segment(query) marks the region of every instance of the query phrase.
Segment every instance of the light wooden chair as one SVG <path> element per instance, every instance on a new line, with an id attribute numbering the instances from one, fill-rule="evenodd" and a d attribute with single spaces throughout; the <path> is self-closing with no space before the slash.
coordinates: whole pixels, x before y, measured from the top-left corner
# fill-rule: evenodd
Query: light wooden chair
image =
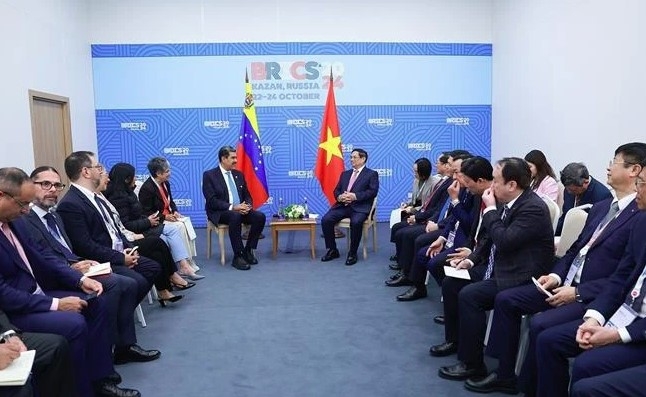
<path id="1" fill-rule="evenodd" d="M 377 197 L 373 201 L 372 206 L 367 218 L 363 224 L 362 236 L 363 244 L 363 256 L 364 260 L 367 259 L 367 243 L 368 233 L 372 228 L 372 233 L 373 247 L 372 251 L 376 253 L 377 228 L 375 216 L 377 201 Z M 347 244 L 349 249 L 351 236 L 350 235 L 350 218 L 343 218 L 337 225 L 337 227 L 342 228 L 348 229 L 347 236 Z"/>
<path id="2" fill-rule="evenodd" d="M 225 257 L 225 244 L 224 242 L 225 234 L 227 234 L 229 229 L 228 225 L 222 224 L 214 225 L 210 220 L 207 223 L 206 233 L 207 259 L 209 259 L 211 255 L 211 234 L 214 230 L 218 234 L 218 238 L 220 253 L 220 259 L 221 265 L 225 265 L 226 258 Z"/>

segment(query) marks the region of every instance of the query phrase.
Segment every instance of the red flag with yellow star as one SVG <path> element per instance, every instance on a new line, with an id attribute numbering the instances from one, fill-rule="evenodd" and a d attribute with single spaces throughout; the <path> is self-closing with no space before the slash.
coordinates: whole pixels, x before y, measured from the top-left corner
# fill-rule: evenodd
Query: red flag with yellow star
<path id="1" fill-rule="evenodd" d="M 341 147 L 341 140 L 337 117 L 336 106 L 333 87 L 334 87 L 332 73 L 330 73 L 330 79 L 327 98 L 323 116 L 316 164 L 315 169 L 315 174 L 321 185 L 323 192 L 331 205 L 335 203 L 334 190 L 344 169 L 344 162 Z"/>

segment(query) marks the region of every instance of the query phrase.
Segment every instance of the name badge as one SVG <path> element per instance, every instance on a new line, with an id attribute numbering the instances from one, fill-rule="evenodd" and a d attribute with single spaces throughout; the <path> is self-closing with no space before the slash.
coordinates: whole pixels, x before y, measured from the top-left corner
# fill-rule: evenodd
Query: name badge
<path id="1" fill-rule="evenodd" d="M 625 303 L 623 303 L 621 307 L 615 312 L 605 325 L 605 327 L 612 328 L 620 328 L 625 327 L 631 324 L 637 317 L 638 313 Z"/>
<path id="2" fill-rule="evenodd" d="M 453 230 L 449 233 L 445 246 L 446 249 L 449 249 L 453 247 L 455 241 L 456 233 L 460 223 L 461 222 L 457 221 Z"/>
<path id="3" fill-rule="evenodd" d="M 574 280 L 575 276 L 585 261 L 585 254 L 582 255 L 583 249 L 581 249 L 580 253 L 576 256 L 572 263 L 566 276 L 566 278 L 563 284 L 565 286 L 570 286 Z M 586 251 L 587 253 L 587 248 Z"/>

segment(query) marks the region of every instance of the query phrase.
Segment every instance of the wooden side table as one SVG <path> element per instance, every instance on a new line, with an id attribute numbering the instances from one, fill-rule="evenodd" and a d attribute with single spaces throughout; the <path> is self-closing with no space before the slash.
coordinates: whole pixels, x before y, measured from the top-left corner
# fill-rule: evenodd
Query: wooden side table
<path id="1" fill-rule="evenodd" d="M 270 222 L 270 227 L 272 238 L 272 254 L 274 259 L 276 258 L 278 247 L 278 231 L 310 231 L 310 239 L 311 255 L 312 259 L 315 259 L 315 239 L 316 219 L 299 219 L 295 220 L 277 219 L 272 219 Z"/>

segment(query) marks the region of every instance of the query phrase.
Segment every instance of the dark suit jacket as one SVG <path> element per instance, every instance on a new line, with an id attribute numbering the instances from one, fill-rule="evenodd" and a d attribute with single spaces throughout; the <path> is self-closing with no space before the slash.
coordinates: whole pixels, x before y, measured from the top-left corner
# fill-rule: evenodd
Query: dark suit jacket
<path id="1" fill-rule="evenodd" d="M 613 198 L 612 194 L 607 187 L 595 179 L 591 177 L 590 182 L 587 189 L 580 198 L 578 205 L 593 204 L 606 199 Z M 559 219 L 555 234 L 560 235 L 562 230 L 563 222 L 567 211 L 574 207 L 575 201 L 575 196 L 569 193 L 565 190 L 563 194 L 563 200 L 562 213 Z"/>
<path id="2" fill-rule="evenodd" d="M 472 195 L 466 188 L 462 188 L 459 197 L 459 202 L 449 210 L 448 220 L 443 227 L 442 236 L 448 239 L 450 233 L 454 230 L 456 222 L 460 222 L 456 234 L 454 241 L 454 247 L 463 247 L 469 244 L 470 235 L 476 231 L 472 228 L 474 221 L 478 220 L 481 202 L 481 197 Z"/>
<path id="3" fill-rule="evenodd" d="M 6 237 L 4 233 L 0 233 L 0 306 L 7 314 L 27 314 L 37 312 L 49 312 L 52 302 L 52 297 L 32 293 L 37 289 L 36 280 L 43 291 L 60 290 L 78 290 L 77 286 L 83 274 L 72 269 L 63 261 L 56 257 L 45 247 L 40 246 L 31 239 L 24 219 L 20 218 L 9 223 L 10 227 L 23 248 L 33 272 L 33 276 L 13 245 Z"/>
<path id="4" fill-rule="evenodd" d="M 628 242 L 630 232 L 638 211 L 636 203 L 634 199 L 617 217 L 608 224 L 590 247 L 587 253 L 579 285 L 577 286 L 579 295 L 584 302 L 589 302 L 596 298 L 606 285 L 607 279 L 616 269 L 618 264 L 622 257 Z M 591 208 L 584 227 L 577 239 L 563 257 L 559 259 L 552 272 L 558 274 L 563 282 L 569 270 L 570 266 L 580 250 L 587 244 L 600 223 L 605 217 L 613 200 L 609 199 L 597 203 Z"/>
<path id="5" fill-rule="evenodd" d="M 477 247 L 469 257 L 476 265 L 487 266 L 492 243 L 497 245 L 494 261 L 494 277 L 500 289 L 508 288 L 525 283 L 533 276 L 537 277 L 550 271 L 553 265 L 554 251 L 553 228 L 548 208 L 542 199 L 532 191 L 528 189 L 521 194 L 508 212 L 504 220 L 501 220 L 502 206 L 496 211 L 490 211 L 484 214 L 481 227 L 487 229 L 486 237 L 480 240 Z"/>
<path id="6" fill-rule="evenodd" d="M 132 191 L 115 191 L 107 198 L 117 211 L 120 219 L 125 228 L 135 233 L 141 233 L 147 236 L 159 237 L 163 231 L 163 222 L 156 226 L 152 227 L 149 219 L 144 214 L 143 208 L 136 194 Z"/>
<path id="7" fill-rule="evenodd" d="M 453 179 L 449 177 L 439 182 L 439 186 L 433 192 L 428 206 L 425 210 L 417 212 L 415 216 L 417 223 L 425 223 L 429 220 L 437 223 L 441 209 L 448 198 L 448 193 L 447 189 L 453 181 Z"/>
<path id="8" fill-rule="evenodd" d="M 56 255 L 62 258 L 66 258 L 70 255 L 64 252 L 64 248 L 50 233 L 42 222 L 39 216 L 32 209 L 24 218 L 28 226 L 28 230 L 30 233 L 30 237 L 41 246 L 45 246 L 52 250 Z M 64 225 L 58 214 L 52 213 L 62 237 L 70 248 L 72 248 L 72 244 L 64 228 Z M 67 262 L 74 263 L 79 261 L 82 259 L 74 254 L 74 258 L 69 258 Z"/>
<path id="9" fill-rule="evenodd" d="M 162 214 L 164 207 L 164 202 L 157 186 L 150 176 L 143 184 L 140 189 L 138 194 L 139 200 L 143 208 L 144 215 L 148 216 L 158 211 L 161 220 L 164 221 L 164 215 Z M 169 182 L 164 182 L 164 186 L 169 195 L 170 207 L 172 214 L 178 210 L 173 200 L 171 189 Z"/>
<path id="10" fill-rule="evenodd" d="M 616 270 L 604 285 L 603 291 L 595 300 L 591 302 L 588 308 L 600 312 L 604 317 L 607 320 L 615 313 L 631 292 L 643 270 L 646 263 L 646 212 L 640 211 L 633 221 L 633 225 L 625 252 Z M 646 318 L 638 318 L 630 324 L 627 328 L 633 342 L 642 342 L 646 341 Z"/>
<path id="11" fill-rule="evenodd" d="M 103 217 L 86 196 L 75 186 L 71 186 L 68 192 L 58 204 L 57 212 L 61 217 L 72 245 L 73 252 L 80 256 L 100 262 L 109 262 L 113 265 L 125 265 L 124 253 L 112 249 L 112 240 Z M 131 248 L 132 244 L 123 236 L 121 236 L 125 248 Z"/>
<path id="12" fill-rule="evenodd" d="M 205 199 L 205 209 L 209 220 L 215 224 L 219 224 L 220 215 L 224 212 L 229 210 L 230 200 L 226 183 L 219 166 L 203 173 L 203 179 L 202 188 Z M 253 206 L 252 198 L 247 186 L 244 176 L 240 171 L 233 169 L 231 171 L 238 193 L 241 202 L 245 202 Z"/>
<path id="13" fill-rule="evenodd" d="M 351 210 L 361 213 L 369 213 L 374 200 L 377 196 L 379 188 L 379 180 L 377 172 L 365 166 L 354 183 L 350 192 L 356 194 L 356 200 L 350 204 Z M 338 182 L 334 190 L 334 194 L 335 198 L 347 190 L 353 172 L 353 168 L 345 171 L 341 174 Z M 337 202 L 331 208 L 345 206 L 345 204 Z"/>

